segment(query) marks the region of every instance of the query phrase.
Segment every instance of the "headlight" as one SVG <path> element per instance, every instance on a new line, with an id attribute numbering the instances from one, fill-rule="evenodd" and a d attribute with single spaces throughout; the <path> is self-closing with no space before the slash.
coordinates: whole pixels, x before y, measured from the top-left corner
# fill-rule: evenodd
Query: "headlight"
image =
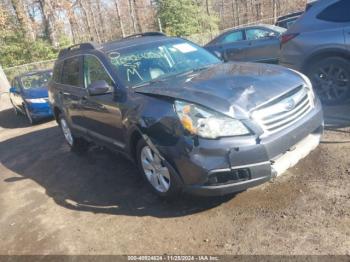
<path id="1" fill-rule="evenodd" d="M 31 103 L 47 103 L 47 100 L 43 98 L 38 98 L 36 99 L 26 99 L 26 102 Z"/>
<path id="2" fill-rule="evenodd" d="M 225 116 L 221 114 L 202 107 L 200 106 L 182 101 L 175 101 L 175 108 L 177 113 L 184 128 L 193 135 L 197 135 L 204 138 L 208 138 L 213 139 L 221 137 L 225 137 L 246 135 L 250 134 L 250 132 L 241 121 L 231 118 Z"/>

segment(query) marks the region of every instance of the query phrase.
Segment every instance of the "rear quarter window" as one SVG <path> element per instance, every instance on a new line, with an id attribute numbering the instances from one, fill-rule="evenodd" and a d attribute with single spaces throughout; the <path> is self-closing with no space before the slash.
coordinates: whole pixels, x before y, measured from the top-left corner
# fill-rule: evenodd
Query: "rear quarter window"
<path id="1" fill-rule="evenodd" d="M 322 12 L 317 15 L 317 18 L 324 21 L 333 22 L 340 22 L 338 23 L 345 22 L 350 22 L 350 0 L 341 0 L 324 9 Z"/>

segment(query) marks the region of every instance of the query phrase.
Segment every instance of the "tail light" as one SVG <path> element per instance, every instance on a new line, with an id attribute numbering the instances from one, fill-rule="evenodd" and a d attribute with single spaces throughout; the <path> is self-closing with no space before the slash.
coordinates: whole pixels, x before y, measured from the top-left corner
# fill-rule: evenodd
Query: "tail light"
<path id="1" fill-rule="evenodd" d="M 281 36 L 280 43 L 281 47 L 285 44 L 299 35 L 298 33 L 293 33 L 295 34 L 285 34 Z"/>

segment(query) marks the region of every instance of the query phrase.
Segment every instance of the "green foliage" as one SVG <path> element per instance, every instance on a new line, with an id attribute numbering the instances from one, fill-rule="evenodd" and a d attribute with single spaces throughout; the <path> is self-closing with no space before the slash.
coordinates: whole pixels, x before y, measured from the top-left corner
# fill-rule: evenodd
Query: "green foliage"
<path id="1" fill-rule="evenodd" d="M 61 35 L 59 38 L 59 44 L 60 48 L 66 48 L 72 45 L 73 44 L 71 40 L 68 36 L 64 35 Z"/>
<path id="2" fill-rule="evenodd" d="M 41 39 L 31 42 L 27 41 L 21 33 L 17 31 L 9 33 L 6 37 L 0 37 L 1 46 L 0 53 L 0 64 L 5 68 L 18 65 L 29 63 L 37 61 L 53 59 L 57 57 L 57 53 L 58 51 L 51 47 L 49 42 Z"/>
<path id="3" fill-rule="evenodd" d="M 200 33 L 213 31 L 211 32 L 218 31 L 218 24 L 219 20 L 215 14 L 208 15 L 205 9 L 194 0 L 158 0 L 158 14 L 165 32 L 170 35 L 181 36 L 187 36 Z"/>

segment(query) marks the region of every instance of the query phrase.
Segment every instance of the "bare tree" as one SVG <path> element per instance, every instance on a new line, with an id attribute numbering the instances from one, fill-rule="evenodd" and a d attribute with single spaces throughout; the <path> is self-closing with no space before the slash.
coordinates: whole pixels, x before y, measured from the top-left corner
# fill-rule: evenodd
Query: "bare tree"
<path id="1" fill-rule="evenodd" d="M 51 0 L 38 0 L 42 14 L 43 21 L 46 34 L 48 37 L 53 47 L 58 48 L 59 46 L 59 41 L 56 32 L 55 27 L 56 29 L 56 16 Z"/>
<path id="2" fill-rule="evenodd" d="M 134 33 L 136 33 L 138 31 L 137 28 L 135 15 L 133 3 L 133 0 L 128 0 L 129 8 L 130 17 L 131 19 Z"/>
<path id="3" fill-rule="evenodd" d="M 31 22 L 25 6 L 23 0 L 11 0 L 11 1 L 13 8 L 15 11 L 16 16 L 20 26 L 27 40 L 28 39 L 30 41 L 35 41 L 36 37 L 34 30 L 33 30 Z"/>
<path id="4" fill-rule="evenodd" d="M 106 41 L 108 38 L 106 31 L 106 25 L 105 20 L 103 14 L 101 0 L 96 0 L 96 7 L 98 15 L 100 27 L 99 33 L 100 35 L 101 41 Z"/>
<path id="5" fill-rule="evenodd" d="M 91 19 L 94 31 L 96 38 L 95 40 L 99 42 L 100 44 L 101 40 L 100 35 L 97 27 L 96 16 L 94 9 L 93 10 L 91 0 L 86 0 L 89 11 L 89 16 L 86 18 L 89 20 Z"/>
<path id="6" fill-rule="evenodd" d="M 119 24 L 120 29 L 122 34 L 122 37 L 125 37 L 126 36 L 123 22 L 121 17 L 120 8 L 119 1 L 117 0 L 115 0 L 115 5 L 117 12 L 117 16 Z"/>
<path id="7" fill-rule="evenodd" d="M 85 4 L 85 1 L 81 0 L 78 0 L 79 7 L 81 8 L 83 17 L 82 18 L 85 22 L 90 39 L 88 40 L 95 40 L 93 31 L 92 30 L 89 14 Z"/>

